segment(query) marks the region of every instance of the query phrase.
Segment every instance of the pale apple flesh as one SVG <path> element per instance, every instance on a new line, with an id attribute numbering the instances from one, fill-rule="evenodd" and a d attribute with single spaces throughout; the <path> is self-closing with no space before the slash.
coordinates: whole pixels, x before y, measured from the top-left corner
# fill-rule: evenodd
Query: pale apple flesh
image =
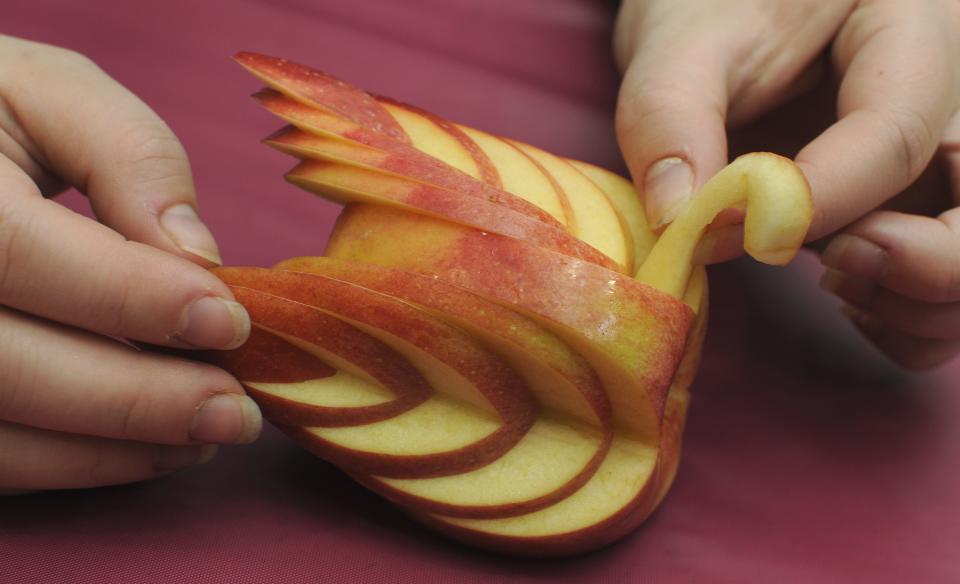
<path id="1" fill-rule="evenodd" d="M 236 61 L 254 75 L 276 90 L 301 103 L 305 104 L 312 109 L 319 108 L 375 130 L 395 140 L 409 143 L 409 138 L 394 118 L 369 94 L 321 71 L 294 63 L 285 59 L 278 59 L 248 52 L 241 52 L 235 56 Z"/>
<path id="2" fill-rule="evenodd" d="M 339 261 L 329 258 L 311 257 L 284 261 L 277 265 L 277 269 L 315 273 L 342 279 L 379 291 L 390 291 L 392 295 L 431 310 L 436 316 L 462 328 L 494 350 L 524 377 L 541 407 L 537 421 L 513 449 L 495 462 L 469 473 L 423 480 L 401 481 L 355 475 L 358 480 L 397 502 L 461 517 L 503 516 L 542 508 L 564 497 L 588 480 L 604 456 L 612 435 L 609 403 L 593 370 L 579 356 L 560 340 L 528 319 L 459 288 L 418 274 L 366 264 Z"/>
<path id="3" fill-rule="evenodd" d="M 622 223 L 608 197 L 591 181 L 573 166 L 556 156 L 543 150 L 518 142 L 510 142 L 537 163 L 561 185 L 569 202 L 575 223 L 571 233 L 599 250 L 625 268 L 625 272 L 632 273 L 633 261 L 633 249 L 632 242 L 625 238 Z"/>
<path id="4" fill-rule="evenodd" d="M 576 168 L 602 190 L 616 211 L 618 216 L 623 222 L 624 231 L 629 234 L 629 240 L 633 247 L 634 269 L 642 265 L 656 241 L 657 237 L 647 222 L 645 213 L 642 204 L 632 183 L 615 173 L 588 163 L 572 160 L 565 160 Z"/>
<path id="5" fill-rule="evenodd" d="M 571 231 L 576 223 L 566 194 L 556 181 L 537 164 L 508 141 L 467 126 L 455 126 L 474 142 L 487 156 L 497 170 L 504 190 L 513 193 L 522 193 L 522 197 L 546 211 Z"/>
<path id="6" fill-rule="evenodd" d="M 432 393 L 426 381 L 404 358 L 384 344 L 343 322 L 305 306 L 280 301 L 275 297 L 241 287 L 232 287 L 235 298 L 244 304 L 257 326 L 251 332 L 250 340 L 237 350 L 207 353 L 208 359 L 242 379 L 269 419 L 284 425 L 351 425 L 387 419 L 422 403 Z M 263 330 L 264 322 L 274 327 L 272 331 Z"/>
<path id="7" fill-rule="evenodd" d="M 761 261 L 784 263 L 797 251 L 812 215 L 808 188 L 799 170 L 787 160 L 766 153 L 742 158 L 713 178 L 660 237 L 649 228 L 633 185 L 613 173 L 445 120 L 412 106 L 370 95 L 321 72 L 282 60 L 246 53 L 237 59 L 272 88 L 254 96 L 266 109 L 296 127 L 273 135 L 267 143 L 302 160 L 287 179 L 303 188 L 346 204 L 325 251 L 328 258 L 294 258 L 270 270 L 251 268 L 217 270 L 250 311 L 256 330 L 249 344 L 221 359 L 263 406 L 267 416 L 308 449 L 335 464 L 424 523 L 463 541 L 511 554 L 554 555 L 583 552 L 614 541 L 640 524 L 664 498 L 677 470 L 683 427 L 706 328 L 707 286 L 704 268 L 694 263 L 694 250 L 715 216 L 726 207 L 746 203 L 746 246 Z M 336 322 L 333 336 L 315 332 L 325 321 Z"/>
<path id="8" fill-rule="evenodd" d="M 545 211 L 520 197 L 480 181 L 461 171 L 407 144 L 343 118 L 337 117 L 294 101 L 274 92 L 260 92 L 254 97 L 270 112 L 305 132 L 336 139 L 347 140 L 394 155 L 394 166 L 390 167 L 390 171 L 417 179 L 423 182 L 455 190 L 466 196 L 479 197 L 528 215 L 533 218 L 557 226 L 562 226 Z"/>
<path id="9" fill-rule="evenodd" d="M 498 168 L 491 160 L 486 151 L 482 148 L 458 126 L 431 113 L 406 103 L 399 102 L 379 95 L 377 99 L 397 121 L 410 138 L 414 147 L 448 164 L 489 185 L 499 188 L 503 186 Z"/>
<path id="10" fill-rule="evenodd" d="M 616 265 L 612 260 L 591 246 L 571 237 L 563 231 L 515 212 L 503 209 L 491 202 L 461 196 L 453 191 L 405 179 L 401 176 L 382 173 L 337 159 L 327 153 L 314 152 L 312 156 L 326 160 L 310 160 L 303 162 L 286 175 L 287 180 L 309 191 L 341 203 L 367 203 L 383 205 L 453 221 L 482 230 L 530 241 L 538 246 L 614 269 Z"/>
<path id="11" fill-rule="evenodd" d="M 690 399 L 689 387 L 696 372 L 706 331 L 707 301 L 705 279 L 700 279 L 686 299 L 698 314 L 676 376 L 668 392 L 658 448 L 653 450 L 648 445 L 615 437 L 607 456 L 587 483 L 562 502 L 526 515 L 490 519 L 458 517 L 433 513 L 427 514 L 416 508 L 407 510 L 423 522 L 464 542 L 505 553 L 513 553 L 520 548 L 528 556 L 552 556 L 573 554 L 605 546 L 632 531 L 650 515 L 666 495 L 677 471 L 682 440 L 682 434 Z"/>
<path id="12" fill-rule="evenodd" d="M 610 405 L 599 379 L 587 362 L 566 343 L 527 317 L 461 288 L 425 275 L 373 264 L 345 261 L 332 257 L 300 257 L 282 261 L 273 268 L 281 270 L 317 274 L 351 283 L 413 303 L 443 320 L 466 331 L 510 363 L 512 368 L 523 376 L 538 402 L 544 408 L 556 411 L 583 424 L 605 428 L 610 426 Z"/>
<path id="13" fill-rule="evenodd" d="M 682 352 L 694 313 L 683 302 L 611 270 L 548 251 L 519 240 L 479 232 L 448 222 L 400 212 L 380 206 L 352 205 L 345 208 L 328 243 L 325 255 L 357 262 L 391 266 L 435 276 L 508 306 L 531 318 L 569 343 L 598 371 L 613 407 L 615 423 L 623 431 L 655 441 L 667 389 Z"/>
<path id="14" fill-rule="evenodd" d="M 337 318 L 384 344 L 412 365 L 428 382 L 434 393 L 427 399 L 387 419 L 361 425 L 345 426 L 338 424 L 290 429 L 290 433 L 312 450 L 333 461 L 362 472 L 395 477 L 431 476 L 446 472 L 467 470 L 494 460 L 518 442 L 535 421 L 535 405 L 523 380 L 498 358 L 464 334 L 408 304 L 364 288 L 317 275 L 250 268 L 222 268 L 215 272 L 252 306 L 251 317 L 257 325 L 271 331 L 287 331 L 300 325 L 303 308 Z M 340 351 L 347 354 L 354 346 L 344 346 Z M 257 293 L 260 306 L 250 296 Z"/>

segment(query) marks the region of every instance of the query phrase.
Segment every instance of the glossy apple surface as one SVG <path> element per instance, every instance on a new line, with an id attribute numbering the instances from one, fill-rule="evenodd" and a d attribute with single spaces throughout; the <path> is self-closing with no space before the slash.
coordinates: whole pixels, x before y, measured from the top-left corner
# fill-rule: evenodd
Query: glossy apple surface
<path id="1" fill-rule="evenodd" d="M 210 358 L 237 376 L 270 419 L 307 449 L 334 464 L 423 523 L 464 542 L 515 555 L 557 555 L 583 552 L 608 544 L 636 528 L 666 496 L 679 464 L 683 427 L 706 329 L 707 289 L 705 270 L 694 262 L 696 247 L 715 215 L 730 206 L 746 206 L 747 251 L 762 261 L 784 263 L 797 251 L 812 214 L 807 184 L 792 162 L 767 154 L 743 156 L 712 179 L 660 236 L 649 229 L 632 183 L 608 171 L 443 119 L 419 108 L 370 94 L 316 70 L 281 59 L 242 52 L 237 61 L 269 86 L 254 96 L 265 109 L 290 124 L 265 143 L 300 160 L 286 179 L 306 190 L 345 205 L 323 256 L 293 258 L 267 268 L 224 268 L 216 271 L 250 312 L 255 328 L 246 346 Z"/>

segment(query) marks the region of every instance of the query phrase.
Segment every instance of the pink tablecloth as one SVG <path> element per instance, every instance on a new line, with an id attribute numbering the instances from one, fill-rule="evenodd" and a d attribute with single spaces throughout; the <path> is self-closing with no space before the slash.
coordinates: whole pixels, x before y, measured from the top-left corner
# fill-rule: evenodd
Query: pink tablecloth
<path id="1" fill-rule="evenodd" d="M 714 270 L 714 316 L 687 433 L 685 456 L 673 492 L 647 526 L 612 548 L 578 559 L 547 562 L 518 561 L 475 552 L 434 537 L 327 466 L 300 451 L 272 430 L 253 446 L 226 450 L 213 463 L 148 484 L 0 500 L 0 583 L 261 582 L 507 582 L 558 578 L 577 582 L 960 582 L 960 398 L 958 366 L 911 378 L 893 375 L 839 332 L 831 311 L 800 319 L 774 316 L 794 304 L 770 288 L 812 289 L 806 269 L 792 272 L 793 284 L 782 286 L 783 275 L 740 265 Z M 180 135 L 192 158 L 206 219 L 220 240 L 227 263 L 265 265 L 287 256 L 320 251 L 337 208 L 287 186 L 279 177 L 291 162 L 257 144 L 277 123 L 246 98 L 258 85 L 228 59 L 238 49 L 255 50 L 317 64 L 364 87 L 420 105 L 444 115 L 573 156 L 620 168 L 611 127 L 617 80 L 608 51 L 613 5 L 583 0 L 262 0 L 169 0 L 164 2 L 7 0 L 2 31 L 84 51 L 154 107 Z"/>

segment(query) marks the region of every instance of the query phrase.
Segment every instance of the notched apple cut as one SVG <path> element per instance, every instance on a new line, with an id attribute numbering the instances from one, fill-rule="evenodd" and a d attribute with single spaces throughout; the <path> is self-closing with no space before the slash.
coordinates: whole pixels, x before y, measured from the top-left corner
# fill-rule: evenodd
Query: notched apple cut
<path id="1" fill-rule="evenodd" d="M 718 212 L 733 205 L 746 205 L 746 247 L 760 261 L 783 264 L 796 253 L 812 217 L 809 188 L 792 162 L 767 153 L 743 156 L 713 178 L 659 238 L 649 227 L 632 184 L 609 171 L 445 120 L 410 105 L 366 93 L 324 73 L 280 59 L 242 52 L 236 59 L 269 86 L 254 97 L 269 111 L 290 124 L 265 143 L 300 160 L 286 178 L 306 190 L 346 205 L 322 256 L 288 259 L 273 268 L 226 268 L 215 270 L 249 311 L 256 328 L 246 346 L 212 357 L 241 380 L 269 419 L 311 452 L 342 467 L 354 479 L 395 503 L 421 522 L 460 540 L 507 553 L 539 556 L 578 553 L 608 544 L 637 527 L 664 498 L 677 471 L 685 417 L 706 328 L 708 305 L 706 271 L 694 263 L 694 250 Z"/>

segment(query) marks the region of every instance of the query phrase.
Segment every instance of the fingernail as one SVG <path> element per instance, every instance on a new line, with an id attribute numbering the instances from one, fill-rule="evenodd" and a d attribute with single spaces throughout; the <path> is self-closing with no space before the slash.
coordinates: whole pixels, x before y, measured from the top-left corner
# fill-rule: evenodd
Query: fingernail
<path id="1" fill-rule="evenodd" d="M 200 219 L 194 208 L 190 204 L 182 203 L 170 207 L 164 211 L 160 217 L 160 223 L 165 232 L 181 250 L 204 259 L 217 265 L 221 265 L 222 261 L 215 241 L 209 230 Z"/>
<path id="2" fill-rule="evenodd" d="M 862 309 L 870 309 L 879 292 L 879 287 L 877 283 L 871 280 L 855 277 L 833 269 L 827 269 L 821 278 L 820 283 L 822 289 L 833 294 L 851 304 Z"/>
<path id="3" fill-rule="evenodd" d="M 212 296 L 208 296 L 196 300 L 186 308 L 179 332 L 174 335 L 176 339 L 197 347 L 220 349 L 235 349 L 246 341 L 250 331 L 250 320 L 246 309 L 239 303 Z"/>
<path id="4" fill-rule="evenodd" d="M 651 166 L 645 178 L 644 191 L 648 221 L 654 229 L 658 228 L 672 221 L 686 205 L 692 195 L 694 177 L 690 165 L 679 157 L 669 157 L 660 160 Z"/>
<path id="5" fill-rule="evenodd" d="M 878 282 L 882 280 L 886 272 L 888 261 L 886 250 L 875 244 L 861 237 L 847 234 L 840 234 L 834 238 L 825 250 L 820 261 L 827 267 L 840 270 L 849 275 Z"/>
<path id="6" fill-rule="evenodd" d="M 253 442 L 259 436 L 262 425 L 262 417 L 259 409 L 253 400 L 244 395 L 234 394 L 219 394 L 210 398 L 199 407 L 191 423 L 190 438 L 196 441 L 217 444 L 243 444 Z"/>
<path id="7" fill-rule="evenodd" d="M 203 464 L 208 462 L 218 453 L 218 446 L 213 443 L 200 446 L 163 446 L 158 448 L 154 457 L 154 468 L 159 473 L 167 473 L 186 468 Z"/>

